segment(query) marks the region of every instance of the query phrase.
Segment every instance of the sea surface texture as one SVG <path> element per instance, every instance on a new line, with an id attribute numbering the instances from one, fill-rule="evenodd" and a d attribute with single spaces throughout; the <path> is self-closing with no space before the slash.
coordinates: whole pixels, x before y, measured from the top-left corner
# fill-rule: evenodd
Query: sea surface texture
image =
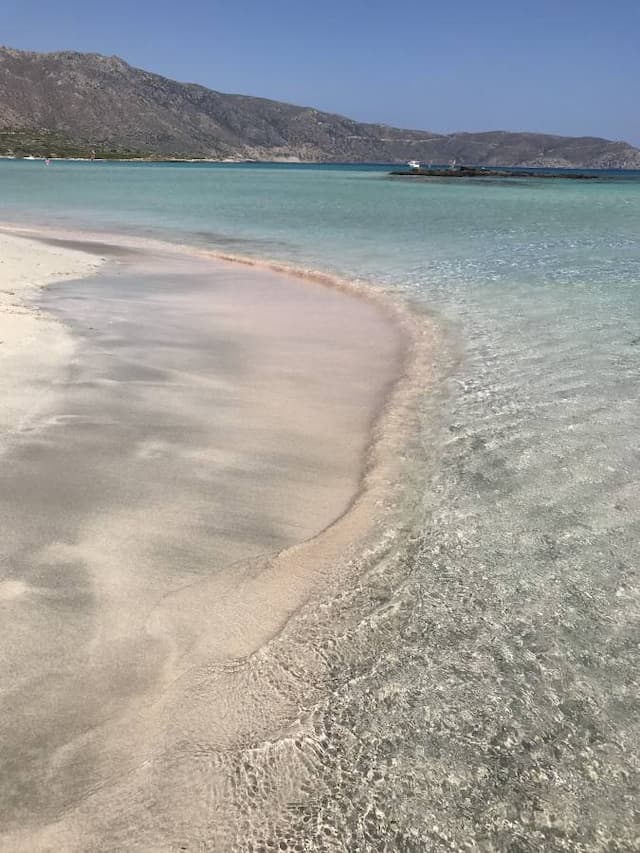
<path id="1" fill-rule="evenodd" d="M 365 282 L 411 304 L 438 337 L 433 381 L 424 389 L 421 442 L 411 452 L 416 485 L 413 503 L 394 519 L 386 552 L 368 556 L 346 582 L 298 612 L 281 634 L 242 666 L 247 685 L 267 672 L 283 713 L 278 726 L 216 756 L 202 756 L 228 778 L 225 809 L 209 814 L 204 850 L 433 851 L 632 851 L 640 849 L 639 579 L 640 549 L 640 174 L 603 181 L 502 180 L 439 182 L 389 179 L 384 168 L 217 165 L 55 164 L 0 162 L 0 196 L 3 220 L 139 234 L 320 270 Z"/>

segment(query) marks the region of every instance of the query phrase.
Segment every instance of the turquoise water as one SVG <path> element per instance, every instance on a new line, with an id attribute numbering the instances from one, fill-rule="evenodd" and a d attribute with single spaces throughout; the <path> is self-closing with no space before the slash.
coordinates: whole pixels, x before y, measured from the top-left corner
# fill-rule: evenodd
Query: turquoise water
<path id="1" fill-rule="evenodd" d="M 325 650 L 328 684 L 309 703 L 318 739 L 314 747 L 310 801 L 282 810 L 278 835 L 319 850 L 458 850 L 466 844 L 489 850 L 637 850 L 638 682 L 640 523 L 640 174 L 610 182 L 539 181 L 407 182 L 387 178 L 384 168 L 95 164 L 1 162 L 0 172 L 1 219 L 135 232 L 334 272 L 406 297 L 435 321 L 442 335 L 434 385 L 425 389 L 422 520 L 403 557 L 384 574 L 385 604 L 363 583 L 327 605 L 342 631 Z"/>

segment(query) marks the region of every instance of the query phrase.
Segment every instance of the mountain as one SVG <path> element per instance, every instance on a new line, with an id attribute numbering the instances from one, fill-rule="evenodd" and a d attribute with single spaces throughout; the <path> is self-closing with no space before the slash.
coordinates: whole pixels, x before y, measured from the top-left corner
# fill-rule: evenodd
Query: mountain
<path id="1" fill-rule="evenodd" d="M 133 156 L 274 159 L 296 159 L 307 161 L 401 162 L 411 159 L 444 163 L 453 158 L 473 164 L 613 168 L 640 168 L 640 151 L 626 143 L 587 137 L 576 138 L 530 133 L 495 132 L 442 134 L 364 123 L 313 109 L 250 96 L 220 93 L 195 84 L 181 83 L 133 67 L 117 57 L 69 52 L 41 54 L 0 47 L 0 151 L 85 156 L 94 148 L 100 156 Z"/>

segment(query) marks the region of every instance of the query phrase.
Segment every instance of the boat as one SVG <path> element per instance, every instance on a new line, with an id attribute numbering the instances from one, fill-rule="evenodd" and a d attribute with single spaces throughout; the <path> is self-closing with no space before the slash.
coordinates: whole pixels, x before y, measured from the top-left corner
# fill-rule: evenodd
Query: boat
<path id="1" fill-rule="evenodd" d="M 410 160 L 407 164 L 410 168 L 416 170 L 420 169 L 420 162 L 415 160 Z"/>

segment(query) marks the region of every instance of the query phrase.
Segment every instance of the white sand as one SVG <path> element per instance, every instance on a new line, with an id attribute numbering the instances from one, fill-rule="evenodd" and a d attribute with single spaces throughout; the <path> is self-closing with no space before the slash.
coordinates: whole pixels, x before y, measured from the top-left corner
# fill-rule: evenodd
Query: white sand
<path id="1" fill-rule="evenodd" d="M 85 276 L 94 272 L 102 264 L 102 259 L 90 254 L 58 247 L 51 247 L 27 238 L 0 232 L 0 454 L 16 430 L 23 429 L 34 415 L 54 394 L 56 380 L 73 356 L 73 341 L 62 325 L 38 309 L 34 303 L 40 289 L 51 282 Z"/>

